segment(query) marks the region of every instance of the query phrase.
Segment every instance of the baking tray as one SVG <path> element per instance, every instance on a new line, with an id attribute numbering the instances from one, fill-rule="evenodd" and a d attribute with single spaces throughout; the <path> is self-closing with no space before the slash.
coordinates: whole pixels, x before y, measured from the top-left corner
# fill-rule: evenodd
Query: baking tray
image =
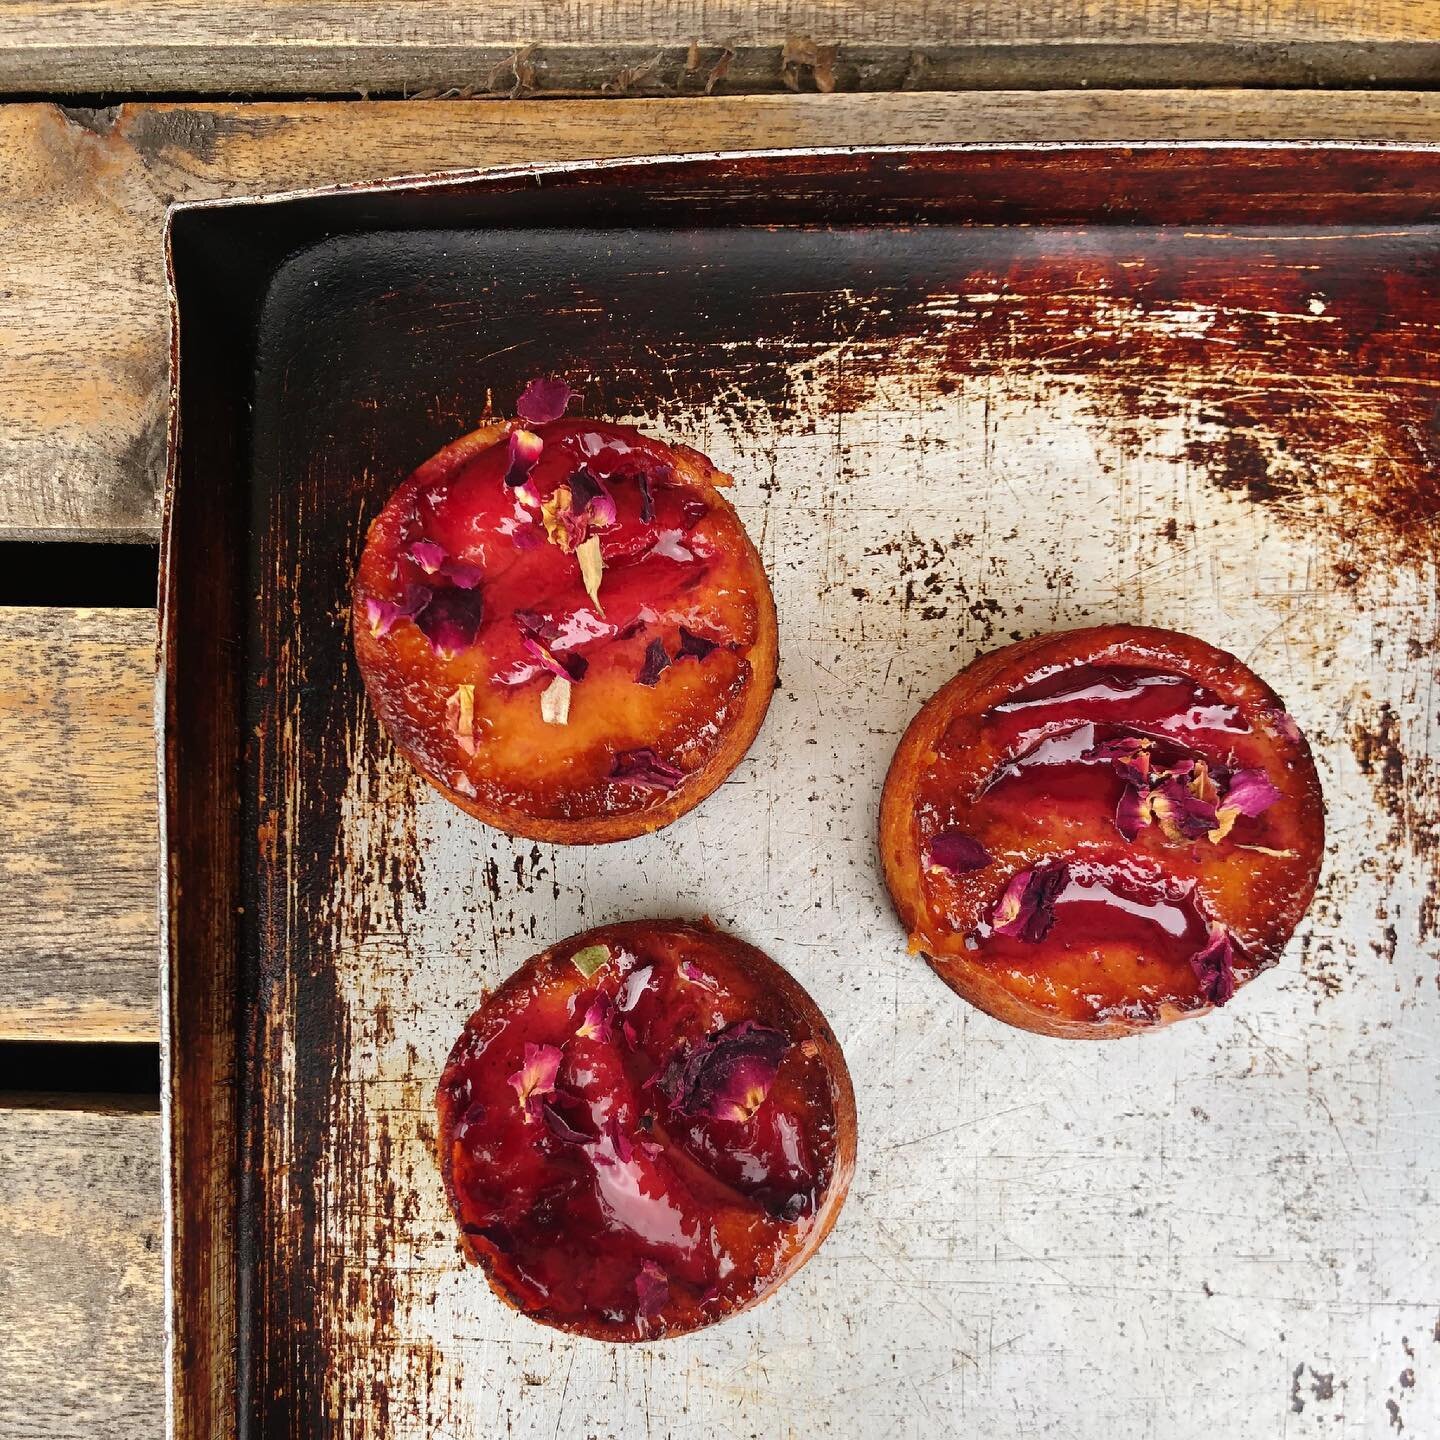
<path id="1" fill-rule="evenodd" d="M 1088 1437 L 1423 1433 L 1439 1412 L 1440 945 L 1437 941 L 1436 459 L 1440 459 L 1440 158 L 1430 150 L 1340 146 L 1075 146 L 691 156 L 429 179 L 295 197 L 177 207 L 168 222 L 176 373 L 163 571 L 161 758 L 167 873 L 165 1030 L 171 1434 L 378 1437 L 1048 1434 Z M 386 745 L 363 698 L 347 632 L 347 588 L 367 522 L 402 475 L 539 372 L 575 383 L 584 410 L 696 445 L 737 476 L 733 496 L 772 574 L 781 620 L 782 679 L 760 740 L 717 795 L 663 834 L 596 850 L 514 842 L 446 807 Z M 1315 744 L 1330 813 L 1321 892 L 1282 964 L 1221 1012 L 1139 1039 L 1081 1046 L 1010 1030 L 957 1001 L 906 947 L 883 893 L 872 834 L 891 747 L 919 703 L 976 652 L 1040 630 L 1102 621 L 1173 625 L 1237 652 L 1280 690 Z M 481 991 L 555 939 L 596 922 L 706 912 L 788 965 L 836 1025 L 856 1081 L 859 1171 L 836 1233 L 805 1271 L 758 1310 L 681 1341 L 625 1349 L 563 1337 L 507 1312 L 460 1262 L 432 1153 L 432 1090 L 448 1047 Z"/>

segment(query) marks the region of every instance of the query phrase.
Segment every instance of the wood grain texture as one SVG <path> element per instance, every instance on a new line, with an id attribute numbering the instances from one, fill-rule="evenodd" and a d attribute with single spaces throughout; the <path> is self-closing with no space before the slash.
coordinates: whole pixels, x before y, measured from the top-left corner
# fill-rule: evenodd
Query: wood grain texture
<path id="1" fill-rule="evenodd" d="M 439 89 L 562 94 L 753 92 L 793 89 L 997 88 L 1011 85 L 1170 84 L 1181 70 L 1192 84 L 1419 83 L 1436 65 L 1426 46 L 1440 38 L 1440 5 L 1348 0 L 1218 0 L 1201 6 L 1145 0 L 946 4 L 939 0 L 824 0 L 776 5 L 749 0 L 669 5 L 642 0 L 570 6 L 506 0 L 458 12 L 411 0 L 392 5 L 347 4 L 340 0 L 270 0 L 258 6 L 205 0 L 12 0 L 0 14 L 0 86 L 13 93 L 99 92 L 402 93 Z"/>
<path id="2" fill-rule="evenodd" d="M 0 752 L 6 756 L 5 822 L 0 828 L 0 1037 L 153 1040 L 157 1034 L 157 832 L 155 806 L 153 704 L 154 616 L 151 610 L 0 609 Z"/>
<path id="3" fill-rule="evenodd" d="M 95 1097 L 66 1096 L 64 1109 L 39 1097 L 0 1096 L 0 1347 L 0 1436 L 10 1440 L 144 1440 L 161 1435 L 163 1423 L 161 1157 L 159 1116 L 151 1109 L 120 1105 Z"/>
<path id="4" fill-rule="evenodd" d="M 99 111 L 64 111 L 50 104 L 0 107 L 0 225 L 9 245 L 0 309 L 0 537 L 154 539 L 163 462 L 167 335 L 161 245 L 164 206 L 171 200 L 243 194 L 444 169 L 569 158 L 751 147 L 975 140 L 1325 138 L 1421 142 L 1440 138 L 1440 96 L 1417 93 L 1305 93 L 1061 92 L 966 95 L 809 96 L 693 101 L 598 101 L 515 107 L 491 102 L 125 106 Z"/>

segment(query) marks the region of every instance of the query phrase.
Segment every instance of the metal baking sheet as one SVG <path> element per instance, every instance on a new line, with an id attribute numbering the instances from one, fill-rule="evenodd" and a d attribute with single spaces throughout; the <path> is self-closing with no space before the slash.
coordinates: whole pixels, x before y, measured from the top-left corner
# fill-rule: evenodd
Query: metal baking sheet
<path id="1" fill-rule="evenodd" d="M 988 148 L 687 160 L 385 187 L 269 205 L 195 206 L 172 221 L 181 376 L 166 558 L 166 805 L 171 854 L 169 1066 L 174 1433 L 357 1437 L 933 1435 L 1141 1437 L 1426 1435 L 1440 1428 L 1440 912 L 1433 889 L 1440 814 L 1436 459 L 1440 459 L 1440 162 L 1433 153 L 1348 147 Z M 781 616 L 781 681 L 761 737 L 728 784 L 660 835 L 591 850 L 515 842 L 451 809 L 388 747 L 363 699 L 345 627 L 348 583 L 368 521 L 408 470 L 543 370 L 566 374 L 586 411 L 696 446 L 737 477 L 732 497 L 764 556 Z M 874 842 L 879 791 L 894 744 L 919 704 L 978 652 L 1039 631 L 1104 621 L 1171 625 L 1234 651 L 1278 689 L 1314 743 L 1330 817 L 1317 901 L 1280 965 L 1216 1014 L 1137 1039 L 1088 1044 L 1033 1037 L 969 1009 L 907 951 L 883 890 Z M 706 913 L 787 965 L 836 1027 L 860 1104 L 858 1174 L 835 1232 L 811 1264 L 762 1307 L 693 1337 L 630 1349 L 563 1337 L 508 1312 L 460 1260 L 434 1159 L 433 1089 L 448 1048 L 480 996 L 535 951 L 589 924 Z"/>

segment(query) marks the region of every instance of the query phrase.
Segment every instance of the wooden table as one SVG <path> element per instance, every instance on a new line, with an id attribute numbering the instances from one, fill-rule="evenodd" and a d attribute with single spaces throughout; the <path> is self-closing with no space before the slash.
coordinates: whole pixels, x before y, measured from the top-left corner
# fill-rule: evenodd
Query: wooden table
<path id="1" fill-rule="evenodd" d="M 550 6 L 507 0 L 446 14 L 416 0 L 377 7 L 281 0 L 246 7 L 227 0 L 2 0 L 0 13 L 0 219 L 0 543 L 85 540 L 112 546 L 156 541 L 164 438 L 166 343 L 160 222 L 169 201 L 518 161 L 737 147 L 965 140 L 1331 138 L 1440 142 L 1440 5 L 1399 0 L 1220 0 L 1194 7 L 1135 0 L 1063 5 L 840 0 L 773 8 L 758 4 Z M 0 740 L 7 789 L 0 850 L 0 1041 L 157 1042 L 155 778 L 151 721 L 154 615 L 150 608 L 36 608 L 24 593 L 0 613 Z M 0 1144 L 0 1436 L 150 1436 L 162 1430 L 160 1159 L 157 1099 L 28 1091 L 24 1055 L 7 1046 Z M 1295 1433 L 1311 1434 L 1323 1407 L 1294 1405 Z M 1365 1420 L 1366 1435 L 1397 1425 L 1400 1409 Z M 46 592 L 68 593 L 64 574 Z"/>

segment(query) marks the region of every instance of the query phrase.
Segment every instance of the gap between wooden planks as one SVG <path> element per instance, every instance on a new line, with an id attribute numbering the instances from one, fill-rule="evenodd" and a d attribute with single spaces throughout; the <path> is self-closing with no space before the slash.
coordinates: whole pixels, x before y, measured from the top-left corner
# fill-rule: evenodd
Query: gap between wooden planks
<path id="1" fill-rule="evenodd" d="M 167 329 L 160 234 L 167 202 L 514 162 L 749 147 L 973 141 L 1306 138 L 1430 141 L 1440 138 L 1440 95 L 1415 92 L 1174 91 L 776 96 L 699 100 L 508 101 L 147 105 L 67 112 L 51 104 L 0 106 L 0 227 L 8 246 L 0 302 L 0 537 L 153 539 L 158 531 L 158 495 L 163 467 Z M 113 6 L 59 6 L 66 13 L 103 14 Z"/>
<path id="2" fill-rule="evenodd" d="M 105 1096 L 0 1096 L 0 1350 L 0 1434 L 36 1440 L 62 1440 L 66 1437 L 157 1437 L 163 1430 L 163 1302 L 160 1125 L 154 1102 L 118 1102 Z"/>

